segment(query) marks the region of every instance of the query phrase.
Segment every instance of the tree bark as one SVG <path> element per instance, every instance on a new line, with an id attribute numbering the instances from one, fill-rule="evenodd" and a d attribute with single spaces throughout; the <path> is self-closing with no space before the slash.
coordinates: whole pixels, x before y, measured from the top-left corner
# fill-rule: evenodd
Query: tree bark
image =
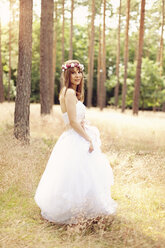
<path id="1" fill-rule="evenodd" d="M 51 101 L 50 97 L 51 93 L 51 88 L 53 69 L 53 59 L 52 61 L 53 48 L 53 0 L 42 0 L 41 5 L 41 21 L 40 42 L 40 96 L 41 110 L 41 114 L 50 114 L 51 108 Z"/>
<path id="2" fill-rule="evenodd" d="M 142 54 L 143 46 L 144 30 L 144 26 L 145 8 L 145 0 L 141 0 L 141 13 L 140 24 L 139 37 L 138 54 L 137 64 L 136 71 L 135 86 L 134 90 L 133 103 L 133 114 L 138 114 L 139 106 L 140 88 L 141 72 Z"/>
<path id="3" fill-rule="evenodd" d="M 64 62 L 64 36 L 65 22 L 65 0 L 62 0 L 62 15 L 63 19 L 62 26 L 62 65 Z"/>
<path id="4" fill-rule="evenodd" d="M 31 79 L 31 70 L 32 48 L 32 18 L 33 0 L 20 0 L 20 8 L 19 31 L 19 49 L 18 68 L 18 72 L 16 92 L 15 110 L 14 117 L 14 134 L 16 138 L 27 143 L 29 142 L 30 130 L 29 124 L 30 106 Z"/>
<path id="5" fill-rule="evenodd" d="M 58 16 L 57 7 L 57 2 L 55 2 L 54 5 L 55 8 L 54 9 L 55 16 L 54 31 L 54 39 L 53 54 L 53 82 L 51 92 L 52 93 L 51 96 L 52 106 L 54 103 L 54 88 L 56 76 L 56 56 L 57 58 L 56 54 L 57 40 L 57 25 L 58 21 L 57 14 Z"/>
<path id="6" fill-rule="evenodd" d="M 159 52 L 158 55 L 158 61 L 160 68 L 160 75 L 164 74 L 163 73 L 163 51 L 164 45 L 163 47 L 164 40 L 163 36 L 164 32 L 164 14 L 165 16 L 164 9 L 165 1 L 163 0 L 162 1 L 162 18 L 161 31 L 160 46 Z M 165 102 L 163 102 L 162 111 L 165 112 Z M 155 107 L 156 109 L 156 106 Z"/>
<path id="7" fill-rule="evenodd" d="M 164 0 L 162 0 L 162 17 L 161 30 L 160 45 L 159 49 L 158 56 L 157 60 L 160 66 L 160 72 L 162 76 L 163 68 L 163 42 L 164 38 L 163 40 L 164 26 Z"/>
<path id="8" fill-rule="evenodd" d="M 115 104 L 116 108 L 118 106 L 118 102 L 119 88 L 120 83 L 119 74 L 120 70 L 119 72 L 120 68 L 119 69 L 120 60 L 120 33 L 121 17 L 121 0 L 120 0 L 119 11 L 119 15 L 118 30 L 118 41 L 117 50 L 116 65 L 116 69 L 117 83 L 115 87 Z"/>
<path id="9" fill-rule="evenodd" d="M 12 15 L 12 0 L 10 0 L 10 12 L 9 27 L 9 65 L 8 80 L 8 103 L 10 100 L 10 88 L 11 74 L 11 32 L 12 26 L 11 28 L 12 23 L 12 19 L 11 21 Z"/>
<path id="10" fill-rule="evenodd" d="M 87 106 L 90 107 L 92 106 L 92 99 L 93 83 L 93 76 L 94 60 L 94 44 L 95 28 L 94 22 L 95 20 L 95 0 L 92 0 L 92 14 L 91 19 L 90 36 L 89 49 L 88 66 L 88 83 L 87 100 Z"/>
<path id="11" fill-rule="evenodd" d="M 70 32 L 70 39 L 69 54 L 69 59 L 71 60 L 73 57 L 73 47 L 72 43 L 73 35 L 73 18 L 74 4 L 74 0 L 71 0 L 71 17 Z"/>
<path id="12" fill-rule="evenodd" d="M 101 23 L 99 26 L 99 47 L 98 56 L 97 63 L 98 61 L 97 70 L 97 106 L 100 107 L 100 91 L 101 75 L 101 60 L 102 56 L 101 51 L 102 47 L 101 40 Z"/>
<path id="13" fill-rule="evenodd" d="M 54 92 L 54 76 L 53 71 L 54 73 L 53 64 L 53 38 L 54 34 L 53 25 L 53 16 L 54 8 L 54 4 L 53 0 L 48 1 L 49 3 L 49 7 L 48 24 L 48 29 L 49 35 L 48 33 L 49 45 L 48 44 L 49 52 L 49 66 L 48 64 L 49 70 L 49 76 L 50 92 L 50 108 L 52 109 L 54 102 L 52 98 L 52 96 Z"/>
<path id="14" fill-rule="evenodd" d="M 126 111 L 125 110 L 125 106 L 127 87 L 127 70 L 129 55 L 128 51 L 129 35 L 129 28 L 130 12 L 130 0 L 127 0 L 127 13 L 125 35 L 125 40 L 124 57 L 124 83 L 122 89 L 122 112 Z"/>
<path id="15" fill-rule="evenodd" d="M 164 0 L 162 0 L 162 21 L 161 34 L 160 49 L 160 58 L 159 62 L 160 61 L 161 74 L 162 76 L 163 70 L 163 42 L 164 38 L 163 40 L 164 28 Z"/>
<path id="16" fill-rule="evenodd" d="M 64 46 L 65 38 L 64 40 L 65 25 L 65 0 L 62 0 L 62 19 L 63 17 L 62 26 L 62 38 L 61 42 L 62 50 L 62 55 L 61 62 L 63 65 L 65 58 L 65 53 Z M 62 80 L 60 80 L 60 88 L 62 88 L 63 87 L 62 82 Z"/>
<path id="17" fill-rule="evenodd" d="M 104 0 L 103 3 L 103 34 L 102 51 L 101 68 L 101 82 L 100 99 L 100 110 L 101 110 L 105 107 L 106 103 L 106 90 L 105 86 L 106 78 L 106 48 L 105 31 L 106 27 L 105 23 L 106 13 L 106 0 Z"/>
<path id="18" fill-rule="evenodd" d="M 3 79 L 3 70 L 2 66 L 1 51 L 1 16 L 0 19 L 0 103 L 4 102 L 5 98 L 4 100 L 4 94 Z"/>

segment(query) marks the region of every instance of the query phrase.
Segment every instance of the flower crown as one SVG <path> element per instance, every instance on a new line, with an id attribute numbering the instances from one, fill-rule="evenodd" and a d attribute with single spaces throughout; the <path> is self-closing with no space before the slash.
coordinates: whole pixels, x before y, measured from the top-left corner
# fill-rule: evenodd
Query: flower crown
<path id="1" fill-rule="evenodd" d="M 81 69 L 83 72 L 84 68 L 84 65 L 83 64 L 75 63 L 70 63 L 72 64 L 68 64 L 62 65 L 62 71 L 64 71 L 68 69 L 68 68 L 72 68 L 76 67 Z"/>

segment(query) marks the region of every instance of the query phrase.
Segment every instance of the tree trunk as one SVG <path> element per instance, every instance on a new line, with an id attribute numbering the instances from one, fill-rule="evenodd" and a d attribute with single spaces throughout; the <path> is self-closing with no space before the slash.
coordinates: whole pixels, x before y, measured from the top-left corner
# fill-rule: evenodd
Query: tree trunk
<path id="1" fill-rule="evenodd" d="M 51 85 L 53 66 L 52 58 L 53 50 L 53 0 L 42 0 L 41 5 L 41 21 L 40 42 L 40 96 L 41 110 L 41 114 L 50 114 L 51 108 L 51 101 L 50 97 L 51 93 Z"/>
<path id="2" fill-rule="evenodd" d="M 165 103 L 163 103 L 162 110 L 164 113 L 165 111 Z"/>
<path id="3" fill-rule="evenodd" d="M 4 100 L 4 94 L 3 79 L 3 70 L 2 66 L 1 51 L 1 16 L 0 18 L 0 102 L 1 104 Z"/>
<path id="4" fill-rule="evenodd" d="M 162 23 L 161 34 L 160 49 L 160 61 L 159 59 L 160 62 L 161 74 L 163 73 L 163 41 L 164 27 L 164 0 L 162 0 Z"/>
<path id="5" fill-rule="evenodd" d="M 49 95 L 50 99 L 50 108 L 52 109 L 54 102 L 52 98 L 52 94 L 54 93 L 54 76 L 53 71 L 54 73 L 53 64 L 53 37 L 54 35 L 53 30 L 54 32 L 53 27 L 53 16 L 54 8 L 54 4 L 53 0 L 49 0 L 51 1 L 47 1 L 49 2 L 49 6 L 48 11 L 49 11 L 48 20 L 48 29 L 49 35 L 48 33 L 49 44 L 48 46 L 49 50 L 49 54 L 48 52 L 49 58 L 49 66 L 48 64 L 49 71 L 49 75 L 50 93 L 49 91 L 50 97 Z"/>
<path id="6" fill-rule="evenodd" d="M 57 25 L 58 21 L 57 14 L 58 16 L 57 7 L 57 2 L 54 3 L 55 7 L 54 9 L 55 17 L 54 32 L 54 39 L 53 54 L 53 82 L 51 92 L 52 93 L 51 96 L 52 106 L 54 103 L 54 87 L 56 76 L 56 55 L 57 39 Z"/>
<path id="7" fill-rule="evenodd" d="M 12 28 L 11 26 L 12 22 L 11 17 L 12 19 L 12 0 L 10 0 L 10 13 L 9 28 L 9 65 L 8 80 L 8 103 L 10 100 L 10 88 L 11 74 L 11 28 Z"/>
<path id="8" fill-rule="evenodd" d="M 163 73 L 163 45 L 164 41 L 163 37 L 164 29 L 164 14 L 165 16 L 164 11 L 164 7 L 165 3 L 164 0 L 162 0 L 162 20 L 161 31 L 160 46 L 158 58 L 158 62 L 160 66 L 160 75 L 164 74 Z M 162 111 L 165 112 L 165 102 L 163 102 Z M 156 106 L 155 107 L 156 109 Z"/>
<path id="9" fill-rule="evenodd" d="M 127 0 L 127 13 L 125 35 L 125 40 L 124 57 L 124 83 L 122 89 L 122 112 L 126 111 L 125 110 L 126 93 L 127 91 L 127 70 L 129 54 L 128 51 L 129 35 L 129 28 L 130 12 L 130 0 Z"/>
<path id="10" fill-rule="evenodd" d="M 65 22 L 65 0 L 62 0 L 62 15 L 63 19 L 62 26 L 62 65 L 64 62 L 64 36 Z"/>
<path id="11" fill-rule="evenodd" d="M 31 70 L 32 48 L 32 17 L 33 1 L 31 0 L 20 0 L 20 9 L 19 32 L 19 49 L 18 68 L 18 72 L 16 92 L 15 110 L 14 117 L 14 134 L 16 138 L 27 143 L 29 142 L 30 130 L 29 124 L 30 104 L 31 81 Z"/>
<path id="12" fill-rule="evenodd" d="M 64 52 L 65 54 L 64 46 L 64 42 L 65 42 L 64 38 L 65 24 L 65 0 L 62 0 L 62 19 L 63 17 L 62 26 L 62 39 L 61 43 L 62 47 L 62 56 L 61 63 L 63 64 L 65 59 Z M 60 80 L 60 88 L 62 88 L 63 87 L 62 82 L 62 80 Z"/>
<path id="13" fill-rule="evenodd" d="M 106 103 L 106 90 L 105 86 L 106 76 L 106 49 L 105 32 L 106 27 L 105 25 L 106 9 L 106 0 L 103 1 L 103 7 L 104 5 L 103 10 L 103 35 L 102 50 L 101 69 L 102 70 L 101 73 L 101 83 L 100 100 L 100 110 L 101 110 L 105 107 Z"/>
<path id="14" fill-rule="evenodd" d="M 116 108 L 118 106 L 118 102 L 119 88 L 120 83 L 119 76 L 119 71 L 120 67 L 119 69 L 120 59 L 120 33 L 121 17 L 121 0 L 120 1 L 119 11 L 119 15 L 118 30 L 118 41 L 117 50 L 116 65 L 116 69 L 117 83 L 115 89 L 115 104 Z"/>
<path id="15" fill-rule="evenodd" d="M 92 0 L 92 14 L 91 19 L 90 36 L 89 49 L 88 66 L 88 83 L 87 100 L 87 106 L 90 107 L 91 107 L 92 103 L 92 99 L 93 85 L 93 75 L 94 59 L 94 43 L 95 27 L 94 23 L 95 17 L 95 0 Z"/>
<path id="16" fill-rule="evenodd" d="M 133 100 L 133 114 L 138 114 L 139 106 L 140 88 L 141 72 L 142 54 L 143 47 L 144 29 L 144 25 L 145 7 L 145 0 L 141 0 L 141 13 L 140 24 L 139 37 L 138 54 L 137 64 L 136 73 L 135 84 Z"/>
<path id="17" fill-rule="evenodd" d="M 160 70 L 162 75 L 163 69 L 163 40 L 164 26 L 164 0 L 162 0 L 162 17 L 161 30 L 160 45 L 159 49 L 158 56 L 157 60 L 160 66 Z"/>
<path id="18" fill-rule="evenodd" d="M 71 18 L 70 33 L 70 40 L 69 55 L 69 56 L 70 61 L 73 57 L 73 47 L 72 43 L 73 35 L 73 18 L 74 4 L 74 0 L 71 0 Z"/>
<path id="19" fill-rule="evenodd" d="M 100 104 L 100 90 L 101 74 L 101 56 L 102 58 L 101 51 L 102 47 L 101 40 L 101 23 L 99 26 L 99 49 L 98 54 L 98 58 L 97 62 L 98 60 L 97 71 L 97 105 L 99 108 Z"/>

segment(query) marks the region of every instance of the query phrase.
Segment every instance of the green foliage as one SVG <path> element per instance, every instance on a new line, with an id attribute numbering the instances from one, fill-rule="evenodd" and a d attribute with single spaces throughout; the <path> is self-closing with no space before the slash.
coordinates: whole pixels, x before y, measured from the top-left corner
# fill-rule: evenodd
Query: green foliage
<path id="1" fill-rule="evenodd" d="M 4 91 L 5 99 L 9 98 L 8 97 L 8 86 L 9 82 L 8 78 L 8 74 L 4 73 L 3 80 L 4 87 Z M 14 100 L 16 95 L 16 86 L 14 85 L 14 81 L 12 78 L 10 81 L 10 100 Z"/>
<path id="2" fill-rule="evenodd" d="M 149 9 L 147 6 L 145 18 L 145 31 L 143 53 L 143 59 L 141 79 L 140 98 L 140 109 L 150 109 L 154 107 L 162 108 L 161 107 L 165 97 L 164 72 L 165 70 L 165 56 L 163 62 L 163 76 L 160 77 L 159 67 L 156 63 L 160 39 L 161 17 L 161 5 L 160 1 L 154 1 L 154 2 Z M 118 8 L 114 8 L 112 3 L 107 2 L 106 37 L 106 60 L 107 78 L 106 82 L 107 94 L 107 104 L 114 104 L 114 90 L 116 83 L 116 62 L 117 40 L 118 16 Z M 136 69 L 137 45 L 139 33 L 140 1 L 139 0 L 131 1 L 130 16 L 129 43 L 129 61 L 128 68 L 127 89 L 126 104 L 127 108 L 132 108 L 134 85 Z M 39 87 L 40 77 L 40 16 L 34 11 L 33 29 L 32 66 L 31 97 L 31 102 L 40 102 L 40 91 Z M 87 87 L 86 83 L 88 64 L 88 36 L 90 20 L 83 26 L 74 24 L 73 47 L 73 59 L 78 59 L 85 67 L 85 101 L 86 99 Z M 62 1 L 57 1 L 57 16 L 58 22 L 56 27 L 57 37 L 56 64 L 55 86 L 54 91 L 55 95 L 54 100 L 55 104 L 59 103 L 58 98 L 60 87 L 61 63 L 61 59 L 62 21 L 61 17 L 62 11 Z M 17 70 L 18 56 L 18 33 L 19 29 L 18 23 L 19 19 L 17 17 L 12 27 L 12 56 L 11 60 L 12 64 L 11 77 L 11 99 L 14 100 L 15 96 Z M 98 19 L 104 18 L 100 12 L 102 9 L 101 0 L 96 0 L 95 2 L 96 18 L 97 20 L 95 24 L 95 45 L 93 89 L 93 95 L 92 104 L 96 107 L 97 77 L 97 64 L 99 45 L 99 34 Z M 121 49 L 120 54 L 120 76 L 119 99 L 119 106 L 121 106 L 121 97 L 124 72 L 124 53 L 125 35 L 126 13 L 127 0 L 122 0 L 121 19 L 121 28 L 120 45 Z M 8 65 L 9 56 L 8 47 L 8 26 L 2 28 L 2 59 L 4 80 L 5 96 L 7 98 L 8 78 L 8 74 L 9 70 Z M 70 18 L 68 14 L 70 11 L 70 4 L 66 3 L 65 8 L 65 60 L 68 60 L 69 49 L 70 27 Z M 89 17 L 90 19 L 91 1 L 80 1 L 75 1 L 75 9 L 79 6 L 86 6 L 89 12 Z M 109 25 L 115 20 L 116 24 L 114 25 Z"/>
<path id="3" fill-rule="evenodd" d="M 143 61 L 142 68 L 141 81 L 140 96 L 141 94 L 140 101 L 140 105 L 142 109 L 146 108 L 155 107 L 153 106 L 159 107 L 161 106 L 163 102 L 163 98 L 162 89 L 164 85 L 164 78 L 160 76 L 160 71 L 158 66 L 154 61 L 147 59 L 149 58 L 144 58 Z"/>
<path id="4" fill-rule="evenodd" d="M 164 101 L 165 100 L 164 95 L 165 90 L 162 89 L 165 87 L 165 78 L 160 76 L 160 70 L 158 64 L 148 58 L 143 58 L 142 64 L 141 75 L 140 97 L 139 107 L 142 109 L 150 109 L 154 107 L 161 107 Z M 129 62 L 128 65 L 127 87 L 126 103 L 126 107 L 128 108 L 132 108 L 133 98 L 134 87 L 136 72 L 136 62 L 133 63 Z M 114 91 L 115 86 L 117 81 L 116 75 L 113 74 L 110 79 L 106 81 L 106 87 L 108 92 Z M 122 87 L 124 79 L 124 67 L 122 64 L 120 71 L 120 84 L 121 82 L 120 89 L 119 102 L 119 106 L 121 106 L 121 101 Z M 113 97 L 109 100 L 109 104 L 114 104 L 114 97 Z"/>

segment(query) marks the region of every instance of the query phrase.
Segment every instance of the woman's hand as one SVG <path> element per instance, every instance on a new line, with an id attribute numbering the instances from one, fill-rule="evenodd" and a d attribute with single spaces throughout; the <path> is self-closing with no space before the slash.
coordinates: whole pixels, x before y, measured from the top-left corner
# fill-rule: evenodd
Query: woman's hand
<path id="1" fill-rule="evenodd" d="M 94 149 L 93 144 L 91 140 L 88 142 L 90 143 L 89 150 L 90 154 Z"/>

